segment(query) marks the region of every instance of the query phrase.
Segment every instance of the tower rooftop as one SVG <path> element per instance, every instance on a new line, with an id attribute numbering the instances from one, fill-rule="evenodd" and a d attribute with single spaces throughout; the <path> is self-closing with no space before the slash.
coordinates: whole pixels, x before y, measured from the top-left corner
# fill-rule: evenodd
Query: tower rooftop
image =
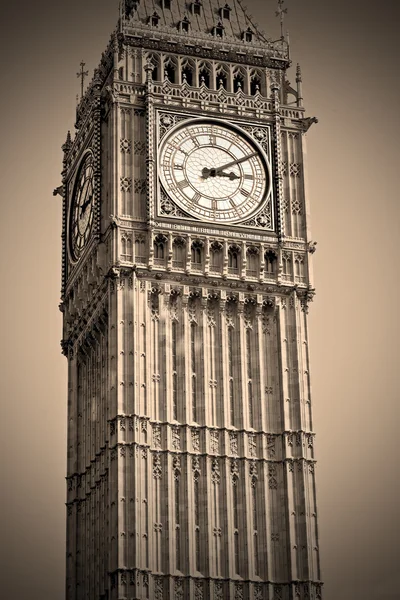
<path id="1" fill-rule="evenodd" d="M 121 7 L 121 11 L 126 25 L 148 25 L 155 30 L 163 30 L 167 28 L 176 32 L 180 30 L 180 23 L 186 20 L 191 25 L 187 34 L 197 36 L 215 36 L 214 29 L 220 25 L 223 29 L 223 38 L 230 41 L 241 41 L 246 30 L 252 32 L 254 41 L 264 43 L 269 41 L 259 29 L 252 18 L 247 12 L 240 0 L 124 0 Z M 152 17 L 158 17 L 157 25 L 153 25 Z"/>

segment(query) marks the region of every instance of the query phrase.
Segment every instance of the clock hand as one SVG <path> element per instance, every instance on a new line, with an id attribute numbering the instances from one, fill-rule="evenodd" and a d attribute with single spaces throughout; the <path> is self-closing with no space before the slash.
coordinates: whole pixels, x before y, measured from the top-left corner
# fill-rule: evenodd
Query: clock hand
<path id="1" fill-rule="evenodd" d="M 236 179 L 240 179 L 240 176 L 236 174 L 233 172 L 230 173 L 218 172 L 217 175 L 223 177 L 227 177 L 231 179 L 232 180 Z"/>
<path id="2" fill-rule="evenodd" d="M 236 179 L 240 179 L 240 176 L 232 172 L 230 173 L 225 173 L 222 171 L 220 172 L 215 169 L 213 169 L 203 168 L 202 173 L 202 177 L 203 179 L 207 179 L 209 177 L 217 177 L 215 176 L 227 177 L 231 179 L 232 180 Z"/>
<path id="3" fill-rule="evenodd" d="M 92 197 L 90 197 L 89 200 L 85 201 L 82 205 L 81 207 L 81 211 L 80 216 L 82 216 L 86 210 L 87 206 L 91 203 L 92 199 Z"/>
<path id="4" fill-rule="evenodd" d="M 214 177 L 218 175 L 223 171 L 232 166 L 244 162 L 257 155 L 259 152 L 254 152 L 241 158 L 230 162 L 219 167 L 211 169 L 205 168 L 202 170 L 202 174 L 203 178 Z"/>

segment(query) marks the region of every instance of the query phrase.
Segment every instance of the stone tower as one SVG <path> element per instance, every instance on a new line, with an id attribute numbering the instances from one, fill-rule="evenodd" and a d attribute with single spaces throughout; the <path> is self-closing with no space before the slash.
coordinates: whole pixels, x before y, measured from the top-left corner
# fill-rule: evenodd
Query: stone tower
<path id="1" fill-rule="evenodd" d="M 293 88 L 285 75 L 290 64 L 287 40 L 269 41 L 257 28 L 238 0 L 127 0 L 121 3 L 119 23 L 78 107 L 74 140 L 69 133 L 63 148 L 63 220 L 62 347 L 68 361 L 67 600 L 220 600 L 318 600 L 321 596 L 314 474 L 314 437 L 311 413 L 307 321 L 307 306 L 313 295 L 310 260 L 314 247 L 310 239 L 304 158 L 305 134 L 313 120 L 304 116 L 300 68 Z"/>

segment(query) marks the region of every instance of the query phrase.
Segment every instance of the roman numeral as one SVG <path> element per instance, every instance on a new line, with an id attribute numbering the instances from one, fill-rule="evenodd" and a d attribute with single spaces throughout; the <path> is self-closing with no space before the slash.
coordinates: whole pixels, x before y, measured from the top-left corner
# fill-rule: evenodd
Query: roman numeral
<path id="1" fill-rule="evenodd" d="M 189 186 L 189 182 L 187 180 L 183 180 L 177 183 L 177 187 L 182 190 L 183 189 Z"/>
<path id="2" fill-rule="evenodd" d="M 192 137 L 191 140 L 196 147 L 199 147 L 200 145 L 199 140 L 198 142 L 197 138 Z"/>
<path id="3" fill-rule="evenodd" d="M 179 151 L 186 155 L 188 154 L 186 150 L 185 150 L 181 147 L 176 146 L 171 144 L 172 147 L 177 151 Z"/>
<path id="4" fill-rule="evenodd" d="M 201 198 L 201 194 L 197 192 L 192 199 L 194 202 L 198 202 Z"/>
<path id="5" fill-rule="evenodd" d="M 255 177 L 251 174 L 245 174 L 244 177 L 244 179 L 249 180 L 253 180 L 254 178 Z"/>
<path id="6" fill-rule="evenodd" d="M 248 197 L 249 196 L 249 192 L 243 188 L 241 188 L 240 191 L 240 193 L 246 197 Z"/>
<path id="7" fill-rule="evenodd" d="M 216 145 L 217 143 L 217 139 L 215 135 L 210 135 L 210 144 L 212 145 Z"/>
<path id="8" fill-rule="evenodd" d="M 183 170 L 183 165 L 179 164 L 175 164 L 174 167 L 174 169 L 181 170 Z"/>

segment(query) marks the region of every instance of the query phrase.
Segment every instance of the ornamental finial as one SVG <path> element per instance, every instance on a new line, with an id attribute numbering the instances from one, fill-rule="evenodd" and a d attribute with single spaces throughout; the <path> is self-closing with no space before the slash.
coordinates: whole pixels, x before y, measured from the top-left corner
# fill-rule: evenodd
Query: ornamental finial
<path id="1" fill-rule="evenodd" d="M 129 19 L 137 8 L 137 6 L 139 2 L 139 0 L 123 0 L 123 2 L 121 2 L 121 8 L 122 14 L 124 18 Z"/>
<path id="2" fill-rule="evenodd" d="M 278 4 L 279 8 L 276 12 L 276 16 L 281 18 L 280 19 L 281 35 L 281 40 L 285 39 L 284 38 L 284 15 L 287 14 L 288 10 L 287 8 L 283 8 L 284 0 L 278 0 Z"/>
<path id="3" fill-rule="evenodd" d="M 82 61 L 81 61 L 80 65 L 81 69 L 77 74 L 77 77 L 81 79 L 81 98 L 83 97 L 84 89 L 84 82 L 85 78 L 89 75 L 89 72 L 88 71 L 84 71 L 84 66 L 87 64 Z"/>
<path id="4" fill-rule="evenodd" d="M 68 151 L 70 150 L 72 143 L 71 134 L 69 130 L 68 131 L 66 139 L 66 140 L 62 146 L 62 149 L 64 153 L 70 152 Z"/>

